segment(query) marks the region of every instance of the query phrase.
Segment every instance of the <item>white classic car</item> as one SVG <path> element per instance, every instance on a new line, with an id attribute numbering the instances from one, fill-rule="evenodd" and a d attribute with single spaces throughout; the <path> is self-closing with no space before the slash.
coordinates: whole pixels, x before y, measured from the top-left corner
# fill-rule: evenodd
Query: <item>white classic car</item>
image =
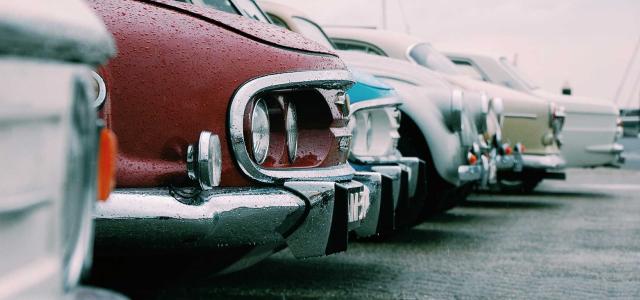
<path id="1" fill-rule="evenodd" d="M 498 172 L 500 187 L 510 190 L 531 191 L 542 179 L 564 179 L 565 175 L 563 170 L 565 163 L 559 152 L 559 140 L 564 118 L 562 107 L 541 98 L 506 88 L 499 85 L 477 81 L 462 75 L 453 63 L 445 56 L 417 37 L 395 32 L 363 28 L 352 28 L 331 27 L 326 30 L 339 49 L 360 51 L 382 56 L 396 58 L 436 72 L 450 84 L 455 87 L 463 90 L 465 94 L 483 92 L 494 99 L 499 98 L 503 100 L 504 106 L 502 134 L 505 140 L 513 145 L 520 143 L 526 146 L 526 152 L 521 155 L 523 163 L 522 172 L 515 172 L 509 169 Z"/>
<path id="2" fill-rule="evenodd" d="M 115 138 L 109 130 L 98 126 L 94 104 L 98 96 L 91 68 L 101 63 L 115 53 L 112 39 L 99 19 L 80 1 L 73 0 L 55 1 L 26 1 L 8 0 L 0 2 L 0 161 L 2 167 L 0 189 L 4 193 L 0 202 L 0 299 L 125 299 L 116 294 L 98 289 L 78 288 L 77 284 L 91 263 L 93 239 L 93 226 L 92 211 L 97 197 L 106 200 L 112 187 L 115 161 Z"/>
<path id="3" fill-rule="evenodd" d="M 562 145 L 562 154 L 569 167 L 590 167 L 615 164 L 620 161 L 624 146 L 616 142 L 622 133 L 619 120 L 619 109 L 610 101 L 574 96 L 570 96 L 551 93 L 543 90 L 524 78 L 519 71 L 504 58 L 497 59 L 487 56 L 456 53 L 448 53 L 448 57 L 468 74 L 477 79 L 502 85 L 520 91 L 547 99 L 551 99 L 556 103 L 565 107 L 566 119 L 563 130 Z"/>

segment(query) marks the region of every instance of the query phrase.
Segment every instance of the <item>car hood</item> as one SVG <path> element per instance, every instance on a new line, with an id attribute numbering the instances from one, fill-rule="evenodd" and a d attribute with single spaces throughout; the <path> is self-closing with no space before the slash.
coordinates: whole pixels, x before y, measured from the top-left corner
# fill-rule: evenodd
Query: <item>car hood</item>
<path id="1" fill-rule="evenodd" d="M 564 106 L 567 112 L 599 114 L 603 114 L 618 115 L 619 111 L 615 104 L 609 101 L 602 99 L 588 98 L 590 97 L 573 96 L 563 95 L 551 93 L 540 89 L 536 89 L 531 92 L 538 96 L 543 97 Z"/>
<path id="2" fill-rule="evenodd" d="M 396 94 L 392 87 L 383 82 L 372 75 L 358 68 L 350 67 L 350 70 L 356 83 L 348 91 L 349 96 L 352 103 L 369 100 L 382 98 L 395 96 Z"/>
<path id="3" fill-rule="evenodd" d="M 223 27 L 231 31 L 261 42 L 278 47 L 282 47 L 300 51 L 319 53 L 337 56 L 333 51 L 299 34 L 272 24 L 256 21 L 246 17 L 224 12 L 210 8 L 202 7 L 196 5 L 181 3 L 174 0 L 146 0 L 156 5 L 175 10 L 194 17 L 199 18 Z"/>
<path id="4" fill-rule="evenodd" d="M 45 58 L 95 64 L 100 64 L 104 62 L 115 53 L 115 45 L 110 35 L 102 22 L 88 6 L 82 0 L 37 1 L 29 0 L 5 0 L 0 2 L 0 54 Z"/>

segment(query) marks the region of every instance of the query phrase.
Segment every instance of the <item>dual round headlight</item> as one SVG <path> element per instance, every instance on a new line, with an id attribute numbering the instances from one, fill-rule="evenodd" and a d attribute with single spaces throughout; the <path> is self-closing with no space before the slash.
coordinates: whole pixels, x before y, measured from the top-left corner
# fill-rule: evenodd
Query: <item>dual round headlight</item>
<path id="1" fill-rule="evenodd" d="M 253 155 L 256 163 L 260 164 L 264 163 L 268 155 L 269 150 L 270 132 L 270 128 L 269 111 L 267 103 L 265 99 L 261 98 L 255 102 L 251 116 L 251 125 L 252 147 Z M 297 115 L 297 111 L 294 103 L 282 101 L 281 103 L 284 104 L 284 117 L 286 142 L 289 160 L 293 163 L 296 157 L 297 151 L 298 134 Z"/>
<path id="2" fill-rule="evenodd" d="M 298 131 L 297 122 L 297 112 L 294 103 L 290 102 L 287 105 L 285 120 L 285 126 L 287 145 L 288 153 L 290 161 L 294 162 L 297 152 Z"/>
<path id="3" fill-rule="evenodd" d="M 266 159 L 269 147 L 270 131 L 269 117 L 268 108 L 265 99 L 259 99 L 255 102 L 251 118 L 252 149 L 255 161 L 259 164 L 262 164 Z"/>

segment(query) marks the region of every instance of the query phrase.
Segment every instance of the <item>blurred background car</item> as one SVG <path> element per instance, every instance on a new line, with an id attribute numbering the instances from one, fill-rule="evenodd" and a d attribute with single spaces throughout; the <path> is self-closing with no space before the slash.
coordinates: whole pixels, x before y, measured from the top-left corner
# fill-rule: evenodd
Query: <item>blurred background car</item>
<path id="1" fill-rule="evenodd" d="M 484 92 L 492 97 L 502 99 L 504 105 L 502 134 L 505 141 L 513 145 L 520 143 L 526 147 L 525 153 L 521 153 L 522 159 L 522 169 L 511 170 L 507 169 L 498 173 L 498 181 L 501 188 L 505 190 L 518 191 L 532 191 L 542 179 L 565 179 L 564 171 L 565 162 L 560 153 L 560 139 L 564 116 L 562 107 L 543 99 L 495 85 L 476 81 L 460 74 L 454 64 L 445 56 L 420 39 L 402 33 L 361 28 L 330 27 L 326 30 L 339 48 L 363 51 L 362 44 L 368 49 L 376 49 L 375 54 L 381 56 L 388 56 L 407 61 L 434 71 L 441 75 L 449 83 L 467 92 Z"/>
<path id="2" fill-rule="evenodd" d="M 615 164 L 619 163 L 624 147 L 616 141 L 621 137 L 622 130 L 619 126 L 619 112 L 617 108 L 612 102 L 608 101 L 576 96 L 555 94 L 543 90 L 529 81 L 505 58 L 495 59 L 491 57 L 473 54 L 450 53 L 446 55 L 458 66 L 466 70 L 467 74 L 479 80 L 490 82 L 546 99 L 550 99 L 557 104 L 564 107 L 566 116 L 562 133 L 562 154 L 568 167 L 590 167 Z"/>
<path id="3" fill-rule="evenodd" d="M 0 185 L 3 195 L 0 206 L 0 299 L 124 299 L 115 293 L 93 288 L 79 288 L 78 284 L 91 267 L 93 243 L 93 222 L 92 215 L 96 199 L 106 200 L 113 187 L 116 145 L 114 134 L 101 126 L 96 117 L 95 106 L 99 104 L 100 94 L 91 70 L 115 54 L 114 42 L 103 24 L 82 1 L 65 0 L 53 2 L 31 1 L 3 1 L 0 5 L 0 112 L 0 163 L 2 170 Z"/>

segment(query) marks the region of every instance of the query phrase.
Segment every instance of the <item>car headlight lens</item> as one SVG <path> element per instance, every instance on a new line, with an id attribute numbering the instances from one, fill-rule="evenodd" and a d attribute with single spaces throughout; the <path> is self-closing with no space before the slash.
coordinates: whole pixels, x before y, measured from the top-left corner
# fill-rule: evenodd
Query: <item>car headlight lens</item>
<path id="1" fill-rule="evenodd" d="M 262 164 L 266 159 L 269 146 L 270 130 L 268 108 L 264 99 L 259 99 L 255 102 L 251 118 L 252 147 L 255 161 L 259 164 Z"/>
<path id="2" fill-rule="evenodd" d="M 197 145 L 190 144 L 187 149 L 187 173 L 190 179 L 198 182 L 202 190 L 210 190 L 214 187 L 219 185 L 221 180 L 222 160 L 220 140 L 218 136 L 207 131 L 201 131 Z"/>
<path id="3" fill-rule="evenodd" d="M 294 162 L 297 152 L 298 133 L 297 118 L 297 112 L 295 106 L 291 101 L 287 105 L 285 125 L 287 144 L 288 153 L 290 161 Z"/>

